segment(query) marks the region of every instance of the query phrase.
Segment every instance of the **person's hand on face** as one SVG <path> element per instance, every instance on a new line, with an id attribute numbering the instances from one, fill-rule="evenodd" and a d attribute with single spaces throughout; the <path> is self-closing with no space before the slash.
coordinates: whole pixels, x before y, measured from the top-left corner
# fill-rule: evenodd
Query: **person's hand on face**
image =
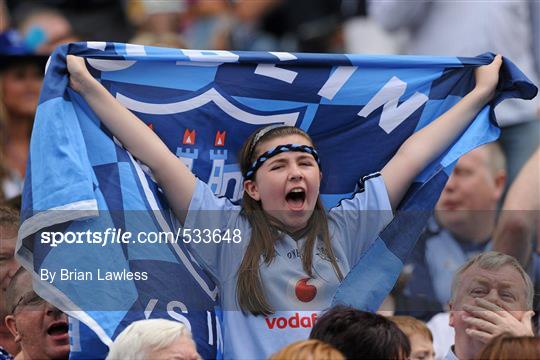
<path id="1" fill-rule="evenodd" d="M 508 333 L 514 336 L 534 336 L 531 319 L 534 314 L 532 310 L 523 313 L 520 311 L 512 311 L 508 310 L 503 307 L 481 298 L 475 298 L 474 305 L 466 304 L 463 305 L 464 312 L 462 320 L 471 326 L 465 330 L 467 334 L 483 343 L 487 343 L 493 338 L 503 333 Z"/>

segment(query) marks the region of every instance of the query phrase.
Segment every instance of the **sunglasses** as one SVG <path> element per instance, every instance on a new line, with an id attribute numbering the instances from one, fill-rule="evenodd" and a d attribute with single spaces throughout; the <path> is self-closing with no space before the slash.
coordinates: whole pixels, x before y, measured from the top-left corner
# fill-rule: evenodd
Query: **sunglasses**
<path id="1" fill-rule="evenodd" d="M 38 307 L 44 304 L 45 300 L 43 299 L 32 290 L 32 291 L 29 292 L 20 297 L 20 298 L 17 302 L 13 307 L 11 312 L 13 315 L 17 307 L 21 306 L 28 307 Z"/>

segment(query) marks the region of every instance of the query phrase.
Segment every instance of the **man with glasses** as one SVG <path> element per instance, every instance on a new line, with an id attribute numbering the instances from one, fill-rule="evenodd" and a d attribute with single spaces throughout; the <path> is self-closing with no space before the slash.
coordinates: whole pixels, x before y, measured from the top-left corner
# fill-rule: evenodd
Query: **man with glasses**
<path id="1" fill-rule="evenodd" d="M 20 344 L 22 350 L 15 359 L 68 359 L 69 351 L 68 319 L 65 314 L 41 298 L 32 290 L 32 275 L 21 267 L 15 274 L 8 287 L 6 295 L 7 306 L 11 313 L 5 319 L 6 326 L 14 337 L 16 342 Z"/>

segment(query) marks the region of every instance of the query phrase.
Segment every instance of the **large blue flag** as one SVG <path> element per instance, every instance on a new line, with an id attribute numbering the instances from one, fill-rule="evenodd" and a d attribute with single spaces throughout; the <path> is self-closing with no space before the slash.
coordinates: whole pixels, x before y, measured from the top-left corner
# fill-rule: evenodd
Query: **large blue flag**
<path id="1" fill-rule="evenodd" d="M 173 220 L 168 206 L 148 169 L 131 156 L 101 123 L 81 97 L 69 88 L 65 57 L 68 53 L 85 57 L 92 74 L 124 105 L 150 126 L 199 178 L 209 183 L 216 195 L 238 200 L 243 192 L 237 154 L 247 135 L 267 124 L 287 124 L 301 127 L 313 137 L 320 154 L 324 176 L 320 192 L 328 207 L 353 193 L 361 176 L 380 170 L 405 139 L 453 106 L 474 86 L 473 68 L 491 62 L 493 55 L 487 54 L 473 58 L 406 56 L 395 57 L 324 54 L 179 50 L 117 43 L 91 42 L 66 45 L 56 50 L 49 61 L 32 136 L 30 161 L 23 196 L 23 218 L 17 251 L 21 262 L 34 272 L 36 292 L 75 318 L 71 329 L 73 354 L 90 357 L 103 356 L 107 347 L 92 345 L 90 335 L 78 336 L 89 329 L 106 346 L 133 320 L 161 317 L 182 321 L 190 326 L 201 354 L 206 358 L 219 356 L 221 344 L 217 288 L 182 243 L 134 243 L 125 234 L 173 232 Z M 395 217 L 337 291 L 335 302 L 346 302 L 365 309 L 375 310 L 391 289 L 457 158 L 478 145 L 497 139 L 499 131 L 494 122 L 492 107 L 507 97 L 533 98 L 538 90 L 509 60 L 505 60 L 496 99 L 483 109 L 464 134 L 443 155 L 418 176 Z M 121 278 L 101 280 L 96 275 L 96 268 L 104 275 L 115 274 Z"/>

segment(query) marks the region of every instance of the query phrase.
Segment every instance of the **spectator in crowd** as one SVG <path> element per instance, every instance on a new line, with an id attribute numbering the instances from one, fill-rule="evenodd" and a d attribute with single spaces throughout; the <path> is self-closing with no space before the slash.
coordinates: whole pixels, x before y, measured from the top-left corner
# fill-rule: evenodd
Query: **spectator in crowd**
<path id="1" fill-rule="evenodd" d="M 14 337 L 16 343 L 20 344 L 21 351 L 15 359 L 69 359 L 70 345 L 68 331 L 68 318 L 64 313 L 41 298 L 35 293 L 32 287 L 32 275 L 21 267 L 15 274 L 10 283 L 7 291 L 6 298 L 10 313 L 5 319 L 6 326 Z"/>
<path id="2" fill-rule="evenodd" d="M 137 31 L 134 37 L 129 40 L 129 42 L 135 44 L 177 48 L 186 48 L 184 41 L 179 32 L 182 16 L 186 9 L 186 3 L 179 1 L 158 2 L 149 0 L 140 1 L 130 1 L 128 7 L 131 21 L 137 25 Z"/>
<path id="3" fill-rule="evenodd" d="M 29 143 L 33 120 L 39 97 L 40 90 L 43 78 L 43 70 L 47 57 L 33 54 L 26 48 L 17 32 L 11 31 L 0 34 L 0 118 L 1 154 L 3 171 L 2 184 L 2 192 L 6 200 L 16 196 L 21 192 L 29 150 Z"/>
<path id="4" fill-rule="evenodd" d="M 448 327 L 448 313 L 432 314 L 445 310 L 450 297 L 451 279 L 460 265 L 476 254 L 491 249 L 518 256 L 523 265 L 526 265 L 537 286 L 539 285 L 540 262 L 537 254 L 531 253 L 530 238 L 534 224 L 534 203 L 539 197 L 533 181 L 538 181 L 538 159 L 532 158 L 522 170 L 525 174 L 520 174 L 508 193 L 504 208 L 512 209 L 530 209 L 526 211 L 503 211 L 497 232 L 495 229 L 497 216 L 496 209 L 504 180 L 504 158 L 498 146 L 489 144 L 474 150 L 461 158 L 453 172 L 437 206 L 436 218 L 419 240 L 409 261 L 413 266 L 412 276 L 405 289 L 405 295 L 396 297 L 401 300 L 398 304 L 403 304 L 405 299 L 415 307 L 407 306 L 406 311 L 396 312 L 413 315 L 427 321 L 434 334 L 434 346 L 438 356 L 443 356 L 451 344 L 448 340 L 453 337 L 453 329 Z M 518 233 L 516 226 L 529 228 Z M 495 232 L 495 241 L 490 241 L 491 234 Z M 522 232 L 529 234 L 524 237 L 518 236 Z"/>
<path id="5" fill-rule="evenodd" d="M 255 51 L 272 51 L 280 48 L 280 44 L 278 43 L 278 39 L 263 29 L 262 24 L 264 17 L 280 3 L 275 0 L 263 0 L 257 1 L 243 0 L 239 0 L 232 3 L 231 10 L 231 19 L 227 33 L 225 38 L 221 38 L 221 45 L 225 48 Z"/>
<path id="6" fill-rule="evenodd" d="M 433 346 L 433 337 L 431 332 L 424 322 L 421 321 L 410 316 L 395 316 L 388 318 L 391 320 L 407 335 L 411 346 L 411 351 L 410 360 L 433 360 L 435 357 Z"/>
<path id="7" fill-rule="evenodd" d="M 54 8 L 41 5 L 31 4 L 21 6 L 13 15 L 14 24 L 17 30 L 21 34 L 25 46 L 31 51 L 37 54 L 46 55 L 50 55 L 56 47 L 65 43 L 78 41 L 78 37 L 74 34 L 70 21 L 59 11 Z"/>
<path id="8" fill-rule="evenodd" d="M 352 1 L 336 0 L 298 0 L 294 1 L 266 0 L 253 1 L 249 0 L 226 1 L 222 0 L 190 2 L 184 17 L 183 35 L 189 47 L 234 50 L 274 51 L 333 52 L 343 52 L 344 46 L 341 23 L 346 14 L 343 8 L 351 8 Z"/>
<path id="9" fill-rule="evenodd" d="M 384 30 L 380 24 L 368 15 L 368 0 L 346 1 L 341 1 L 341 8 L 344 20 L 343 25 L 343 33 L 345 49 L 345 53 L 364 54 L 395 54 L 399 52 L 401 42 L 403 41 L 404 35 L 400 33 L 390 33 Z"/>
<path id="10" fill-rule="evenodd" d="M 4 206 L 0 206 L 0 296 L 0 354 L 2 348 L 9 353 L 15 355 L 19 352 L 19 347 L 6 326 L 3 319 L 9 314 L 6 302 L 6 291 L 9 283 L 20 266 L 14 257 L 17 235 L 19 224 L 19 218 L 18 213 L 14 210 Z"/>
<path id="11" fill-rule="evenodd" d="M 178 31 L 180 23 L 181 16 L 185 9 L 185 4 L 179 1 L 161 2 L 148 1 L 130 1 L 130 12 L 132 21 L 138 23 L 138 30 L 134 37 L 129 40 L 130 43 L 148 46 L 154 46 L 176 48 L 187 48 L 186 44 Z"/>
<path id="12" fill-rule="evenodd" d="M 413 1 L 389 0 L 382 1 L 372 0 L 369 4 L 368 13 L 388 31 L 405 31 L 410 35 L 403 51 L 408 54 L 460 56 L 474 56 L 487 52 L 500 53 L 512 60 L 527 76 L 534 83 L 538 84 L 540 69 L 540 1 L 498 1 L 494 2 L 476 1 Z M 516 99 L 506 100 L 495 108 L 497 120 L 502 129 L 500 141 L 508 161 L 508 176 L 510 184 L 521 167 L 540 143 L 540 97 L 536 96 L 536 101 L 525 101 Z"/>
<path id="13" fill-rule="evenodd" d="M 263 18 L 280 2 L 275 0 L 264 0 L 256 1 L 240 0 L 232 2 L 220 0 L 211 2 L 205 1 L 196 1 L 191 3 L 185 18 L 185 26 L 183 34 L 190 48 L 205 48 L 233 50 L 274 51 L 280 48 L 276 38 L 262 29 Z"/>
<path id="14" fill-rule="evenodd" d="M 330 344 L 343 353 L 347 359 L 408 359 L 411 352 L 410 343 L 405 334 L 399 329 L 397 325 L 383 316 L 343 306 L 335 306 L 318 318 L 310 334 L 310 339 L 320 340 Z"/>
<path id="15" fill-rule="evenodd" d="M 458 268 L 470 258 L 479 253 L 490 249 L 490 239 L 496 223 L 498 202 L 502 195 L 504 189 L 506 176 L 504 155 L 497 143 L 491 143 L 482 146 L 462 156 L 456 165 L 436 205 L 436 218 L 419 240 L 409 260 L 413 265 L 413 271 L 405 290 L 406 296 L 425 300 L 438 305 L 430 308 L 431 312 L 426 308 L 412 309 L 409 314 L 427 321 L 433 314 L 432 310 L 442 311 L 450 299 L 451 281 Z"/>
<path id="16" fill-rule="evenodd" d="M 228 31 L 232 22 L 230 10 L 231 4 L 224 0 L 217 0 L 213 1 L 195 1 L 191 2 L 186 10 L 185 19 L 182 34 L 189 48 L 198 49 L 215 49 L 220 50 L 224 49 L 229 45 L 228 40 Z M 242 49 L 233 49 L 237 51 Z"/>
<path id="17" fill-rule="evenodd" d="M 180 29 L 182 18 L 188 7 L 186 2 L 174 0 L 163 2 L 158 2 L 150 0 L 127 0 L 127 10 L 130 21 L 137 27 L 137 33 L 150 33 L 154 34 L 177 33 Z"/>
<path id="18" fill-rule="evenodd" d="M 501 334 L 488 343 L 476 359 L 495 360 L 530 359 L 540 359 L 540 337 L 513 337 L 506 334 Z"/>
<path id="19" fill-rule="evenodd" d="M 345 357 L 336 349 L 332 346 L 319 340 L 305 340 L 290 344 L 270 357 L 269 360 L 303 360 L 307 359 L 314 360 L 345 360 Z"/>
<path id="20" fill-rule="evenodd" d="M 452 293 L 450 303 L 450 324 L 455 330 L 454 345 L 444 359 L 471 359 L 476 357 L 487 343 L 497 336 L 506 332 L 513 336 L 533 336 L 532 317 L 533 286 L 529 277 L 516 259 L 508 255 L 490 251 L 476 256 L 463 265 L 456 274 L 452 283 Z"/>
<path id="21" fill-rule="evenodd" d="M 148 319 L 133 322 L 118 335 L 110 348 L 107 360 L 140 359 L 174 359 L 197 360 L 201 358 L 196 349 L 196 346 L 188 329 L 184 324 L 175 321 L 162 319 Z"/>
<path id="22" fill-rule="evenodd" d="M 133 35 L 133 27 L 128 21 L 125 12 L 125 4 L 127 0 L 87 0 L 83 1 L 65 0 L 5 0 L 8 8 L 13 17 L 15 23 L 19 23 L 16 19 L 19 15 L 23 17 L 33 9 L 45 7 L 58 10 L 69 20 L 75 34 L 85 40 L 127 42 Z M 168 2 L 173 0 L 168 0 L 163 2 Z"/>
<path id="23" fill-rule="evenodd" d="M 293 1 L 273 1 L 277 4 L 271 8 L 269 12 L 262 17 L 260 29 L 266 33 L 273 36 L 279 40 L 279 48 L 288 51 L 315 52 L 343 52 L 344 46 L 342 27 L 342 22 L 345 15 L 343 11 L 351 5 L 352 1 L 342 0 L 297 0 Z"/>

